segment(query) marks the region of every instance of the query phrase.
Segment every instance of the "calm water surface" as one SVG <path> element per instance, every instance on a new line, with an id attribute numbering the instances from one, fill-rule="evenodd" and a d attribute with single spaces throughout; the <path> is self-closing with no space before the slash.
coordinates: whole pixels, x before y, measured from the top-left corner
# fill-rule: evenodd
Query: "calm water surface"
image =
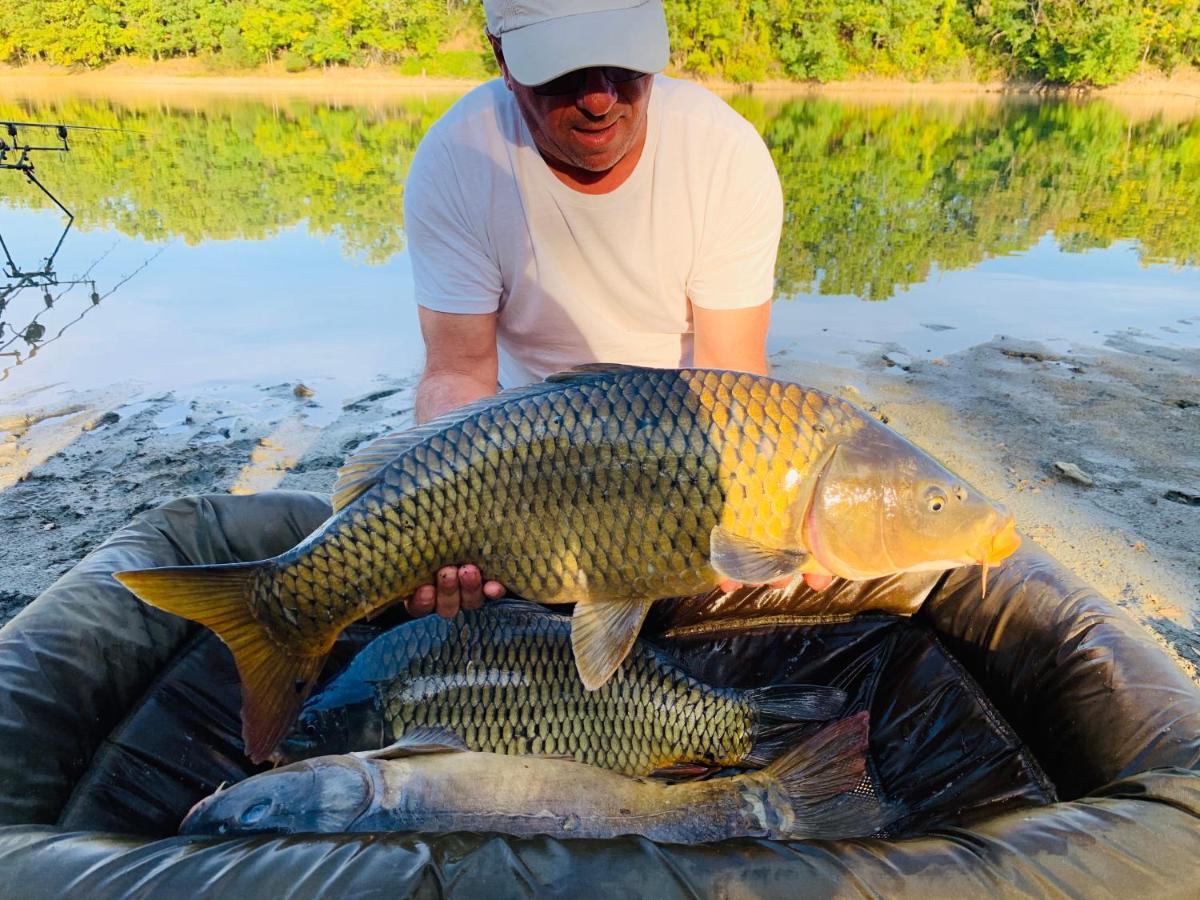
<path id="1" fill-rule="evenodd" d="M 30 398 L 45 385 L 78 388 L 132 381 L 156 391 L 215 381 L 305 381 L 334 402 L 365 390 L 376 376 L 413 374 L 422 362 L 401 213 L 405 176 L 419 137 L 454 99 L 441 96 L 360 108 L 307 102 L 229 101 L 143 104 L 74 100 L 51 103 L 0 99 L 0 119 L 66 122 L 127 130 L 74 133 L 71 153 L 36 155 L 37 175 L 77 216 L 55 265 L 62 278 L 88 273 L 104 298 L 93 307 L 84 288 L 53 292 L 49 310 L 39 289 L 15 292 L 0 315 L 0 401 Z M 1200 346 L 1200 117 L 1129 115 L 1101 102 L 875 104 L 811 98 L 768 102 L 738 96 L 729 101 L 758 127 L 771 149 L 784 184 L 787 212 L 781 248 L 771 349 L 842 362 L 881 344 L 897 346 L 916 358 L 943 355 L 1000 334 L 1098 344 L 1109 334 L 1129 329 L 1173 343 Z M 0 233 L 21 268 L 36 268 L 58 240 L 65 218 L 15 172 L 0 170 Z"/>

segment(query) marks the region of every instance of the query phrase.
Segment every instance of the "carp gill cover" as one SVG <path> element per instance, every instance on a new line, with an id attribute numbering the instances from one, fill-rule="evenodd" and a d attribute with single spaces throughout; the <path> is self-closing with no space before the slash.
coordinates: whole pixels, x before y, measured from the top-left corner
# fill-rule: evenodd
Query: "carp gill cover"
<path id="1" fill-rule="evenodd" d="M 785 723 L 832 719 L 841 712 L 846 694 L 833 687 L 782 685 L 746 690 L 712 687 L 691 677 L 662 652 L 639 640 L 611 678 L 596 691 L 587 691 L 577 677 L 570 644 L 571 619 L 530 603 L 497 600 L 478 610 L 465 610 L 451 620 L 432 615 L 394 627 L 359 652 L 348 667 L 305 705 L 296 727 L 273 758 L 287 763 L 310 757 L 382 748 L 424 728 L 436 727 L 457 736 L 469 750 L 509 754 L 572 756 L 575 760 L 631 775 L 648 774 L 683 762 L 714 767 L 767 764 L 795 740 L 795 730 Z"/>
<path id="2" fill-rule="evenodd" d="M 722 579 L 758 584 L 810 572 L 860 580 L 898 572 L 995 564 L 1019 545 L 1012 517 L 916 447 L 851 404 L 828 394 L 762 376 L 706 369 L 654 369 L 598 365 L 584 367 L 461 408 L 424 426 L 384 437 L 349 458 L 335 485 L 332 517 L 294 549 L 264 562 L 120 572 L 115 577 L 147 603 L 212 627 L 233 652 L 243 686 L 243 738 L 250 759 L 263 761 L 290 727 L 337 636 L 348 624 L 410 594 L 443 565 L 473 562 L 516 594 L 542 603 L 575 603 L 572 643 L 580 678 L 589 690 L 602 686 L 627 654 L 654 600 L 703 592 Z"/>

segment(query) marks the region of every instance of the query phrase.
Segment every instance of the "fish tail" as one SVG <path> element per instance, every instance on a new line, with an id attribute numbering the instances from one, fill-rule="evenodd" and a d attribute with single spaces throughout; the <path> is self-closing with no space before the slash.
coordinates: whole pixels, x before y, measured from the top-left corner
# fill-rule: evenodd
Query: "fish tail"
<path id="1" fill-rule="evenodd" d="M 847 695 L 842 689 L 825 686 L 782 684 L 750 689 L 744 692 L 744 696 L 756 710 L 758 721 L 765 723 L 781 722 L 826 721 L 839 715 L 845 706 Z"/>
<path id="2" fill-rule="evenodd" d="M 845 692 L 837 688 L 821 686 L 784 684 L 746 690 L 743 695 L 755 711 L 751 749 L 741 761 L 748 765 L 765 766 L 791 747 L 807 732 L 801 727 L 804 722 L 826 721 L 839 715 L 844 707 L 847 699 Z"/>
<path id="3" fill-rule="evenodd" d="M 882 830 L 900 811 L 897 806 L 881 802 L 871 790 L 864 793 L 854 790 L 867 780 L 868 713 L 862 712 L 824 728 L 798 746 L 782 755 L 762 771 L 780 782 L 790 801 L 795 820 L 787 831 L 787 837 L 814 836 L 824 838 L 871 835 Z"/>
<path id="4" fill-rule="evenodd" d="M 324 662 L 325 656 L 289 653 L 254 616 L 248 600 L 253 581 L 267 563 L 240 564 L 149 569 L 113 573 L 117 580 L 147 604 L 202 624 L 213 630 L 232 652 L 242 684 L 242 734 L 246 755 L 256 763 L 264 760 L 288 731 Z"/>

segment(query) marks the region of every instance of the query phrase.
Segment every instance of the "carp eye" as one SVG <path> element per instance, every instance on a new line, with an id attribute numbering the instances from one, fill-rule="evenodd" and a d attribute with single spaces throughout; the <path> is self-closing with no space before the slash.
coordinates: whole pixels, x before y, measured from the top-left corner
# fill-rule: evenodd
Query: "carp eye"
<path id="1" fill-rule="evenodd" d="M 926 500 L 929 511 L 935 513 L 940 512 L 946 505 L 947 499 L 944 493 L 938 488 L 930 488 L 926 493 Z"/>
<path id="2" fill-rule="evenodd" d="M 318 735 L 319 731 L 318 725 L 315 721 L 308 719 L 303 722 L 303 730 L 306 735 L 314 737 Z"/>
<path id="3" fill-rule="evenodd" d="M 242 811 L 238 818 L 239 824 L 247 826 L 253 825 L 265 817 L 272 807 L 272 800 L 266 799 L 255 804 Z"/>

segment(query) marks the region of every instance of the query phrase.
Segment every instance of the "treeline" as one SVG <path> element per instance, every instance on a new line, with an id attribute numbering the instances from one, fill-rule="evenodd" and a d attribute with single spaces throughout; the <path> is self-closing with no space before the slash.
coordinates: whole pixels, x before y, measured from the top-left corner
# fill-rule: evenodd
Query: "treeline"
<path id="1" fill-rule="evenodd" d="M 1106 102 L 946 106 L 860 107 L 829 100 L 798 100 L 766 107 L 752 95 L 733 102 L 763 133 L 783 182 L 786 214 L 776 274 L 780 297 L 802 291 L 881 300 L 940 271 L 970 268 L 985 258 L 1028 249 L 1049 232 L 1067 250 L 1103 247 L 1119 240 L 1136 241 L 1143 261 L 1200 266 L 1200 121 L 1131 120 Z M 402 209 L 404 183 L 413 151 L 430 124 L 445 110 L 452 98 L 431 98 L 382 110 L 297 103 L 283 106 L 235 102 L 195 112 L 127 108 L 72 101 L 46 106 L 0 104 L 0 119 L 64 121 L 139 132 L 76 132 L 71 153 L 40 156 L 38 175 L 75 212 L 77 227 L 110 229 L 151 240 L 263 239 L 298 225 L 339 238 L 347 255 L 381 262 L 404 248 Z M 19 178 L 0 179 L 0 204 L 46 208 L 50 202 Z"/>
<path id="2" fill-rule="evenodd" d="M 1200 63 L 1200 4 L 1195 0 L 750 0 L 665 0 L 676 71 L 743 82 L 774 78 L 824 81 L 862 75 L 932 78 L 1006 77 L 1069 84 L 1110 85 L 1146 64 L 1165 72 Z M 25 0 L 0 3 L 0 61 L 18 64 L 40 60 L 62 65 L 97 66 L 123 58 L 197 58 L 214 67 L 238 69 L 278 63 L 290 70 L 333 65 L 398 64 L 405 72 L 480 78 L 495 72 L 484 38 L 481 0 Z"/>

